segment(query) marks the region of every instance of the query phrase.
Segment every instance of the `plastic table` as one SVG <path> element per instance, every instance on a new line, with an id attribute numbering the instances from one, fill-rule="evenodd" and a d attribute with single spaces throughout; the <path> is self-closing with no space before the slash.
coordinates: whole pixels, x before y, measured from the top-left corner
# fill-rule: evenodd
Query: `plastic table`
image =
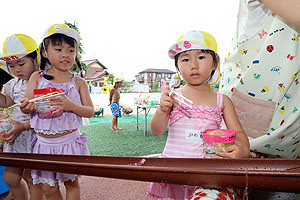
<path id="1" fill-rule="evenodd" d="M 152 108 L 156 108 L 160 105 L 149 106 L 151 105 L 136 105 L 137 107 L 137 123 L 136 130 L 139 130 L 138 120 L 139 118 L 139 112 L 145 111 L 143 112 L 145 112 L 145 119 L 144 132 L 144 136 L 147 136 L 147 116 L 149 112 Z"/>

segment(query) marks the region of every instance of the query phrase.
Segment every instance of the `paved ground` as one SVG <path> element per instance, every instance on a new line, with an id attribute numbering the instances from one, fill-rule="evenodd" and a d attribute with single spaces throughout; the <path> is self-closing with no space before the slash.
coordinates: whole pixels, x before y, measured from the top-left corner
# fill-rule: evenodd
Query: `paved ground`
<path id="1" fill-rule="evenodd" d="M 115 179 L 104 178 L 98 177 L 83 176 L 80 178 L 81 192 L 81 200 L 90 200 L 94 199 L 109 200 L 115 199 L 126 200 L 144 200 L 149 199 L 146 194 L 147 188 L 149 184 L 148 182 L 134 181 Z"/>
<path id="2" fill-rule="evenodd" d="M 146 191 L 149 184 L 148 182 L 133 181 L 117 179 L 113 179 L 97 177 L 85 176 L 80 177 L 81 193 L 81 200 L 111 200 L 115 199 L 126 200 L 151 200 L 146 196 Z M 256 191 L 252 191 L 249 196 L 248 200 L 293 200 L 300 199 L 300 194 L 288 193 L 276 192 Z M 6 194 L 0 196 L 0 200 L 3 200 Z M 63 188 L 61 193 L 65 193 Z"/>
<path id="3" fill-rule="evenodd" d="M 148 182 L 134 181 L 125 180 L 117 179 L 113 179 L 97 177 L 87 176 L 83 176 L 80 178 L 81 194 L 81 200 L 111 200 L 115 199 L 126 200 L 149 200 L 146 194 L 146 191 L 149 184 Z M 0 200 L 3 200 L 7 194 L 2 194 L 4 195 L 0 195 Z M 65 192 L 62 187 L 62 193 L 65 194 Z"/>

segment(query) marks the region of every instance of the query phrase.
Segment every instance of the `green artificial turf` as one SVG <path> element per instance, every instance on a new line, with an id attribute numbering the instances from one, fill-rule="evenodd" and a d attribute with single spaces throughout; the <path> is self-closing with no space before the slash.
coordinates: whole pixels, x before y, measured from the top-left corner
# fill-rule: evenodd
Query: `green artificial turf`
<path id="1" fill-rule="evenodd" d="M 106 116 L 102 117 L 99 116 L 90 118 L 89 119 L 90 124 L 95 125 L 111 124 L 112 120 L 112 116 Z M 123 116 L 119 118 L 118 119 L 118 123 L 121 124 L 125 123 L 136 122 L 137 120 L 137 116 L 135 115 L 130 115 L 128 116 Z M 138 121 L 140 122 L 144 122 L 145 120 L 145 115 L 143 114 L 139 114 L 139 118 Z M 147 117 L 147 122 L 150 122 L 153 116 L 153 114 L 148 114 Z"/>
<path id="2" fill-rule="evenodd" d="M 160 136 L 154 136 L 151 131 L 149 126 L 151 118 L 148 123 L 148 131 L 147 136 L 144 136 L 144 122 L 139 123 L 139 130 L 136 130 L 136 122 L 120 123 L 119 127 L 124 128 L 117 133 L 110 130 L 110 125 L 112 124 L 94 125 L 83 126 L 79 129 L 82 131 L 85 131 L 87 135 L 87 142 L 91 155 L 98 156 L 143 156 L 153 154 L 161 153 L 165 145 L 167 137 L 167 129 L 164 134 Z"/>

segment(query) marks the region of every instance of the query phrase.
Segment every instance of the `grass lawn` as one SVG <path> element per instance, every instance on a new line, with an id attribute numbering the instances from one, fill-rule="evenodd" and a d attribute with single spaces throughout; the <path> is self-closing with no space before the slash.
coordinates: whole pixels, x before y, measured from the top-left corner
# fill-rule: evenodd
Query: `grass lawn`
<path id="1" fill-rule="evenodd" d="M 144 135 L 144 122 L 141 121 L 139 124 L 139 130 L 136 130 L 136 122 L 121 123 L 121 117 L 120 122 L 118 126 L 124 129 L 116 133 L 110 130 L 111 120 L 108 124 L 94 125 L 83 126 L 79 129 L 82 131 L 85 131 L 87 135 L 87 142 L 91 155 L 96 156 L 141 156 L 160 153 L 162 152 L 166 142 L 167 136 L 167 129 L 162 136 L 154 136 L 151 131 L 149 125 L 151 120 L 148 120 L 148 132 L 146 138 Z M 145 116 L 141 116 L 141 120 L 142 118 Z"/>

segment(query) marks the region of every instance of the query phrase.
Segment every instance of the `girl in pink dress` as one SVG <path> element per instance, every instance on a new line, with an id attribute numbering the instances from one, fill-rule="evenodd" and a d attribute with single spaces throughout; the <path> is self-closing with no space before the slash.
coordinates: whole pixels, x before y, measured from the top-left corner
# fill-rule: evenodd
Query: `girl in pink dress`
<path id="1" fill-rule="evenodd" d="M 181 89 L 175 90 L 177 92 L 176 99 L 174 93 L 170 95 L 170 88 L 166 88 L 161 95 L 160 104 L 155 113 L 151 121 L 151 129 L 154 135 L 159 136 L 163 134 L 169 123 L 169 131 L 167 141 L 164 150 L 160 156 L 170 158 L 204 158 L 205 147 L 202 136 L 203 131 L 207 129 L 220 129 L 223 118 L 228 129 L 236 130 L 236 142 L 232 145 L 226 148 L 224 152 L 217 152 L 215 157 L 220 158 L 247 158 L 249 155 L 249 142 L 238 119 L 231 101 L 228 97 L 220 93 L 214 91 L 210 86 L 217 83 L 220 75 L 219 70 L 219 57 L 217 53 L 217 45 L 215 39 L 209 34 L 203 31 L 193 31 L 185 34 L 169 49 L 169 56 L 175 60 L 175 65 L 177 69 L 186 83 Z M 148 195 L 156 199 L 189 199 L 197 187 L 195 186 L 158 183 L 151 183 L 148 189 Z M 192 104 L 185 100 L 186 98 L 192 101 Z M 218 197 L 219 193 L 214 195 Z"/>

